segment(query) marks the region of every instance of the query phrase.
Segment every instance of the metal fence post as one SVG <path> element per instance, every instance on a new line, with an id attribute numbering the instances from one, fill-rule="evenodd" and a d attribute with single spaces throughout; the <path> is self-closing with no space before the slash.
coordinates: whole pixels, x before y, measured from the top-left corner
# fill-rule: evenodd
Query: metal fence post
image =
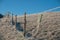
<path id="1" fill-rule="evenodd" d="M 24 14 L 24 37 L 26 33 L 26 11 Z"/>
<path id="2" fill-rule="evenodd" d="M 15 27 L 17 24 L 17 15 L 15 15 Z"/>
<path id="3" fill-rule="evenodd" d="M 12 25 L 13 23 L 13 12 L 12 14 Z"/>

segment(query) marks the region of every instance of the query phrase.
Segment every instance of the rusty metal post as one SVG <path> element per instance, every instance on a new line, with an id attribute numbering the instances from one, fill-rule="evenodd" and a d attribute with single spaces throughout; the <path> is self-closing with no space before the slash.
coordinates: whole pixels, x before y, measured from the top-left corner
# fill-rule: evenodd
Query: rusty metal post
<path id="1" fill-rule="evenodd" d="M 15 27 L 17 23 L 17 15 L 15 15 Z"/>
<path id="2" fill-rule="evenodd" d="M 12 25 L 13 23 L 13 12 L 12 14 Z"/>
<path id="3" fill-rule="evenodd" d="M 26 11 L 24 14 L 24 37 L 26 33 Z"/>

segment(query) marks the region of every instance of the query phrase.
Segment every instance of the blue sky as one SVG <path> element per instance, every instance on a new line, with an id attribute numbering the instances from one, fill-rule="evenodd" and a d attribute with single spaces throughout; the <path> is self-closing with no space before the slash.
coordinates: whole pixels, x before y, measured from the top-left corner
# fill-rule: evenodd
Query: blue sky
<path id="1" fill-rule="evenodd" d="M 26 13 L 27 11 L 27 14 L 39 13 L 40 12 L 53 8 L 60 6 L 60 0 L 0 0 L 0 13 L 4 13 L 3 14 L 7 12 L 7 11 L 11 11 L 9 12 L 19 15 L 23 15 L 25 11 Z"/>

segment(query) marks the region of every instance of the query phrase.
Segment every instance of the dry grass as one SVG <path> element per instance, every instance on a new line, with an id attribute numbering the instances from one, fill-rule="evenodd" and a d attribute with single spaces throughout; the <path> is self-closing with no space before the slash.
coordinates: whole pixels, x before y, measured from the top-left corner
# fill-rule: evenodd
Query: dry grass
<path id="1" fill-rule="evenodd" d="M 40 23 L 40 27 L 38 29 L 39 32 L 38 31 L 36 35 L 34 35 L 36 33 L 36 31 L 32 32 L 34 30 L 35 30 L 38 24 L 37 21 L 40 14 L 36 14 L 36 15 L 30 15 L 30 16 L 27 16 L 27 24 L 26 25 L 27 25 L 27 34 L 29 32 L 30 34 L 34 35 L 33 37 L 30 38 L 27 37 L 27 38 L 26 37 L 24 39 L 23 32 L 22 32 L 16 29 L 15 25 L 13 25 L 11 24 L 11 17 L 10 18 L 8 18 L 8 21 L 5 20 L 7 19 L 5 16 L 4 18 L 0 19 L 0 33 L 2 33 L 5 39 L 5 40 L 60 40 L 60 12 L 48 12 L 43 14 L 43 17 L 42 17 L 42 22 Z M 18 18 L 17 17 L 18 21 L 16 21 L 19 22 L 21 27 L 23 27 L 23 23 L 24 23 L 24 17 L 20 17 L 18 16 Z M 32 38 L 32 39 L 31 39 Z"/>

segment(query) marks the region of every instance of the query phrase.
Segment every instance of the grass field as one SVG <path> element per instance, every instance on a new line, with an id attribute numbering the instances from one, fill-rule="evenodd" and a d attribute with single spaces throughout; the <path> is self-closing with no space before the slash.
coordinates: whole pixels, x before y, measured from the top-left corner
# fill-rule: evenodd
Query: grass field
<path id="1" fill-rule="evenodd" d="M 25 38 L 23 34 L 24 32 L 23 27 L 24 29 L 24 17 L 22 16 L 18 16 L 17 19 L 17 23 L 18 23 L 16 27 L 15 24 L 13 26 L 12 24 L 12 20 L 10 15 L 9 18 L 5 16 L 4 18 L 0 19 L 0 34 L 2 35 L 0 39 L 3 40 L 60 40 L 60 12 L 46 12 L 45 14 L 44 12 L 41 20 L 41 22 L 38 29 L 37 29 L 38 24 L 37 19 L 38 21 L 38 16 L 39 18 L 41 14 L 36 14 L 27 16 L 26 20 L 27 19 L 26 23 L 27 21 L 26 28 L 27 33 L 26 31 L 27 34 L 25 35 L 27 35 L 29 32 L 32 36 L 28 37 L 27 36 Z M 14 16 L 14 21 L 13 22 L 15 22 L 15 18 Z M 7 20 L 7 21 L 6 22 L 6 20 Z M 37 31 L 38 30 L 38 33 Z M 37 32 L 37 33 L 36 34 L 36 32 Z M 34 35 L 35 36 L 33 36 L 33 35 Z"/>

